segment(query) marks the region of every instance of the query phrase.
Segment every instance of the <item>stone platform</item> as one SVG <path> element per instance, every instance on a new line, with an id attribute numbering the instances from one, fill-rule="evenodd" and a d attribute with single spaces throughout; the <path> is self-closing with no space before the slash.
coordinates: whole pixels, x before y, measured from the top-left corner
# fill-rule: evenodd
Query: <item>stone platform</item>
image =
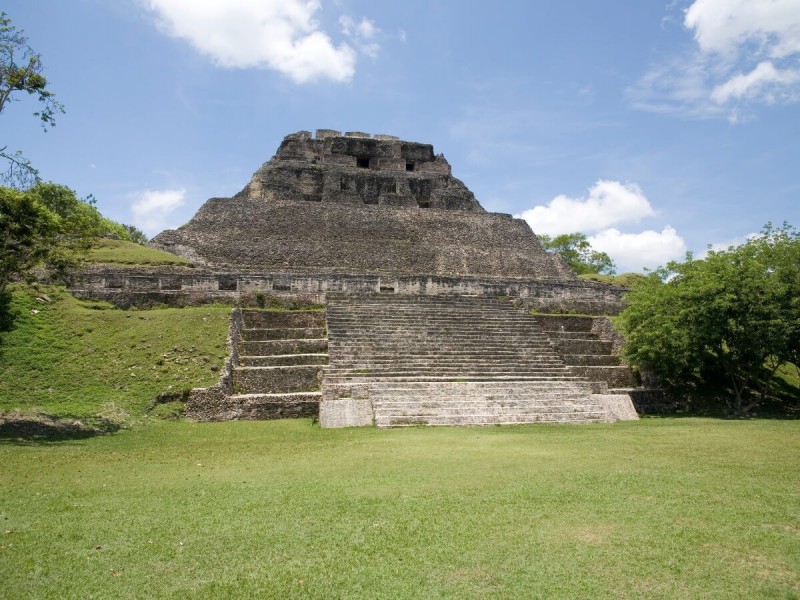
<path id="1" fill-rule="evenodd" d="M 592 383 L 565 363 L 535 318 L 503 301 L 477 298 L 386 295 L 328 297 L 328 322 L 330 365 L 324 372 L 320 422 L 323 427 L 370 425 L 385 427 L 412 425 L 476 425 L 554 422 L 586 423 L 617 421 L 621 411 L 610 410 L 604 397 L 592 395 Z"/>

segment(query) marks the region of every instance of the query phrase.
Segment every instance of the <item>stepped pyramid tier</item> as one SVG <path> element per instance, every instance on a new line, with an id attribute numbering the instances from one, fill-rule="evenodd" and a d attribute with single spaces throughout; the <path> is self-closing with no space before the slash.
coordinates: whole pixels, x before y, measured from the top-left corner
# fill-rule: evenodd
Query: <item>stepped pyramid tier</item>
<path id="1" fill-rule="evenodd" d="M 317 416 L 321 394 L 320 388 L 323 369 L 328 362 L 326 324 L 325 313 L 320 311 L 289 311 L 251 310 L 233 309 L 228 340 L 229 356 L 217 385 L 210 388 L 198 388 L 191 391 L 186 408 L 187 417 L 204 420 L 265 419 Z"/>
<path id="2" fill-rule="evenodd" d="M 627 394 L 609 394 L 606 385 L 599 386 L 568 365 L 535 318 L 497 299 L 387 295 L 361 296 L 331 295 L 327 302 L 330 366 L 324 371 L 319 423 L 324 427 L 371 425 L 390 427 L 413 425 L 478 425 L 551 422 L 572 423 L 610 422 L 638 418 Z"/>
<path id="3" fill-rule="evenodd" d="M 186 226 L 158 234 L 151 245 L 188 258 L 200 267 L 241 272 L 340 273 L 522 278 L 544 281 L 577 282 L 575 275 L 558 256 L 545 252 L 526 221 L 503 214 L 486 212 L 463 183 L 452 176 L 449 163 L 429 145 L 403 141 L 389 136 L 319 130 L 314 138 L 308 131 L 289 135 L 282 142 L 275 156 L 258 170 L 242 191 L 232 198 L 215 198 L 206 202 Z"/>

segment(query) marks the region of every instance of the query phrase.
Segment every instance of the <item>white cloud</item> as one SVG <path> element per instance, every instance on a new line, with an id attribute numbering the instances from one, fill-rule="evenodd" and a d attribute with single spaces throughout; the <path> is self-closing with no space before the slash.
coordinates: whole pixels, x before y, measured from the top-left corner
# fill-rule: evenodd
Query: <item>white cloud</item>
<path id="1" fill-rule="evenodd" d="M 357 23 L 351 16 L 345 16 L 340 17 L 339 21 L 343 34 L 352 39 L 359 51 L 373 59 L 377 57 L 380 47 L 378 43 L 373 41 L 374 37 L 381 31 L 376 26 L 374 22 L 364 17 Z"/>
<path id="2" fill-rule="evenodd" d="M 335 44 L 314 18 L 322 6 L 319 0 L 154 0 L 142 0 L 146 7 L 158 15 L 160 27 L 169 35 L 189 41 L 196 50 L 209 57 L 218 65 L 225 68 L 267 68 L 283 73 L 298 84 L 321 79 L 343 82 L 350 81 L 355 73 L 357 51 L 347 43 Z M 363 18 L 359 23 L 353 22 L 355 35 L 362 41 L 372 37 L 377 29 L 371 21 Z M 377 54 L 378 44 L 372 42 L 362 44 L 365 52 Z"/>
<path id="3" fill-rule="evenodd" d="M 618 181 L 600 180 L 588 190 L 587 197 L 574 199 L 563 195 L 557 196 L 546 205 L 536 206 L 516 216 L 526 219 L 535 233 L 553 236 L 571 232 L 593 233 L 587 238 L 595 250 L 605 252 L 613 259 L 619 272 L 639 272 L 644 268 L 657 268 L 670 260 L 682 258 L 688 248 L 675 229 L 668 225 L 660 231 L 648 230 L 635 233 L 624 233 L 612 226 L 627 223 L 634 223 L 657 214 L 640 187 L 634 183 L 622 183 Z"/>
<path id="4" fill-rule="evenodd" d="M 668 58 L 660 64 L 653 65 L 644 76 L 626 91 L 633 107 L 658 112 L 669 112 L 695 118 L 726 117 L 734 123 L 747 120 L 749 110 L 758 105 L 786 104 L 800 101 L 800 0 L 694 0 L 684 14 L 683 25 L 692 35 L 696 45 L 691 52 Z"/>
<path id="5" fill-rule="evenodd" d="M 694 32 L 694 37 L 702 51 L 723 54 L 736 54 L 742 45 L 749 42 L 758 44 L 760 54 L 778 58 L 800 52 L 800 2 L 796 0 L 695 0 L 685 13 L 684 25 Z"/>
<path id="6" fill-rule="evenodd" d="M 148 236 L 152 236 L 168 228 L 167 221 L 171 214 L 185 202 L 186 189 L 177 189 L 175 190 L 147 190 L 134 194 L 135 201 L 130 205 L 133 218 L 133 224 L 143 230 Z"/>
<path id="7" fill-rule="evenodd" d="M 680 259 L 684 256 L 687 249 L 686 244 L 674 228 L 668 225 L 659 232 L 654 230 L 648 230 L 637 233 L 623 233 L 615 228 L 606 229 L 588 238 L 593 248 L 598 251 L 606 252 L 616 263 L 618 272 L 639 272 L 644 268 L 653 269 L 666 264 L 669 260 Z"/>
<path id="8" fill-rule="evenodd" d="M 724 104 L 731 99 L 752 98 L 763 96 L 764 101 L 770 104 L 775 102 L 776 98 L 767 88 L 774 87 L 776 93 L 781 94 L 781 87 L 785 87 L 800 81 L 800 71 L 791 69 L 780 70 L 775 68 L 771 61 L 763 61 L 749 73 L 735 75 L 723 84 L 716 86 L 712 92 L 711 99 L 718 104 Z"/>
<path id="9" fill-rule="evenodd" d="M 615 224 L 638 221 L 645 217 L 654 216 L 656 213 L 640 188 L 635 183 L 625 184 L 617 181 L 601 180 L 588 190 L 588 197 L 575 199 L 560 195 L 551 200 L 546 206 L 536 206 L 516 216 L 525 219 L 536 233 L 555 235 L 577 231 L 584 232 L 598 231 Z"/>

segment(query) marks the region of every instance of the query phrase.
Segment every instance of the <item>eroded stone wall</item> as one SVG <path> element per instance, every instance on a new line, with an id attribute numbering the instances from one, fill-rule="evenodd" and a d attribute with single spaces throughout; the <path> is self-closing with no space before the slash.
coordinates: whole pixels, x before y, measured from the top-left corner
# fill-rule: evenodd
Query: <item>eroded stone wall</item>
<path id="1" fill-rule="evenodd" d="M 400 209 L 366 205 L 358 206 L 278 200 L 267 202 L 252 198 L 209 200 L 184 228 L 159 234 L 151 244 L 157 248 L 188 257 L 198 264 L 218 270 L 225 269 L 270 271 L 283 270 L 349 273 L 385 273 L 391 275 L 415 274 L 520 277 L 565 281 L 577 279 L 574 274 L 556 255 L 545 252 L 525 221 L 505 215 L 463 211 Z"/>
<path id="2" fill-rule="evenodd" d="M 77 297 L 107 300 L 124 308 L 132 306 L 144 307 L 165 304 L 179 306 L 200 304 L 215 301 L 255 304 L 255 294 L 261 293 L 285 300 L 295 299 L 306 303 L 325 304 L 327 293 L 364 294 L 458 295 L 517 299 L 526 306 L 544 312 L 579 312 L 587 314 L 617 314 L 622 308 L 621 296 L 626 290 L 603 284 L 578 280 L 561 282 L 526 279 L 456 276 L 411 275 L 399 276 L 337 273 L 305 273 L 283 272 L 263 274 L 226 272 L 216 273 L 177 267 L 127 269 L 106 269 L 96 267 L 73 277 L 69 287 Z"/>

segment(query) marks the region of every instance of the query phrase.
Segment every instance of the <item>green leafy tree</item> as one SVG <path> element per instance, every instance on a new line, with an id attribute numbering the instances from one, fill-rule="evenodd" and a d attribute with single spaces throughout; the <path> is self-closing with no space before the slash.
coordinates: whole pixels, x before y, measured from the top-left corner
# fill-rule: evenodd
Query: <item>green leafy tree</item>
<path id="1" fill-rule="evenodd" d="M 122 227 L 126 230 L 128 237 L 129 241 L 138 244 L 143 245 L 147 244 L 148 240 L 146 234 L 134 225 L 123 224 Z"/>
<path id="2" fill-rule="evenodd" d="M 58 216 L 46 207 L 35 195 L 7 188 L 0 188 L 0 297 L 4 293 L 7 286 L 14 276 L 23 275 L 29 272 L 37 265 L 41 264 L 49 255 L 51 246 L 58 234 L 60 225 Z"/>
<path id="3" fill-rule="evenodd" d="M 612 259 L 604 252 L 594 251 L 586 235 L 582 233 L 574 232 L 553 237 L 543 234 L 536 234 L 545 250 L 559 254 L 574 271 L 579 274 L 600 274 L 615 275 L 616 267 Z"/>
<path id="4" fill-rule="evenodd" d="M 785 223 L 780 229 L 767 225 L 760 235 L 739 246 L 722 251 L 710 251 L 705 259 L 696 260 L 689 254 L 683 263 L 672 262 L 641 280 L 626 297 L 628 305 L 616 322 L 626 337 L 624 352 L 631 365 L 653 371 L 672 387 L 685 390 L 693 386 L 704 385 L 715 372 L 723 372 L 732 392 L 724 398 L 731 414 L 746 414 L 765 398 L 771 378 L 779 366 L 797 359 L 800 325 L 800 234 L 792 227 Z"/>
<path id="5" fill-rule="evenodd" d="M 67 187 L 51 183 L 38 183 L 26 191 L 0 187 L 0 294 L 4 291 L 10 281 L 16 278 L 31 278 L 36 268 L 47 267 L 56 278 L 63 278 L 69 271 L 77 266 L 84 253 L 102 236 L 111 236 L 130 240 L 128 231 L 121 225 L 105 218 L 95 208 L 93 199 L 81 200 Z"/>
<path id="6" fill-rule="evenodd" d="M 63 107 L 48 88 L 46 79 L 43 74 L 43 66 L 41 58 L 28 44 L 27 38 L 22 31 L 18 30 L 3 11 L 0 15 L 0 115 L 8 105 L 24 94 L 35 96 L 41 106 L 34 114 L 40 121 L 44 131 L 55 125 L 56 114 L 64 112 Z M 38 172 L 20 151 L 9 151 L 7 145 L 0 148 L 0 158 L 7 162 L 7 169 L 0 176 L 0 181 L 7 185 L 22 189 L 26 188 L 39 180 Z"/>

